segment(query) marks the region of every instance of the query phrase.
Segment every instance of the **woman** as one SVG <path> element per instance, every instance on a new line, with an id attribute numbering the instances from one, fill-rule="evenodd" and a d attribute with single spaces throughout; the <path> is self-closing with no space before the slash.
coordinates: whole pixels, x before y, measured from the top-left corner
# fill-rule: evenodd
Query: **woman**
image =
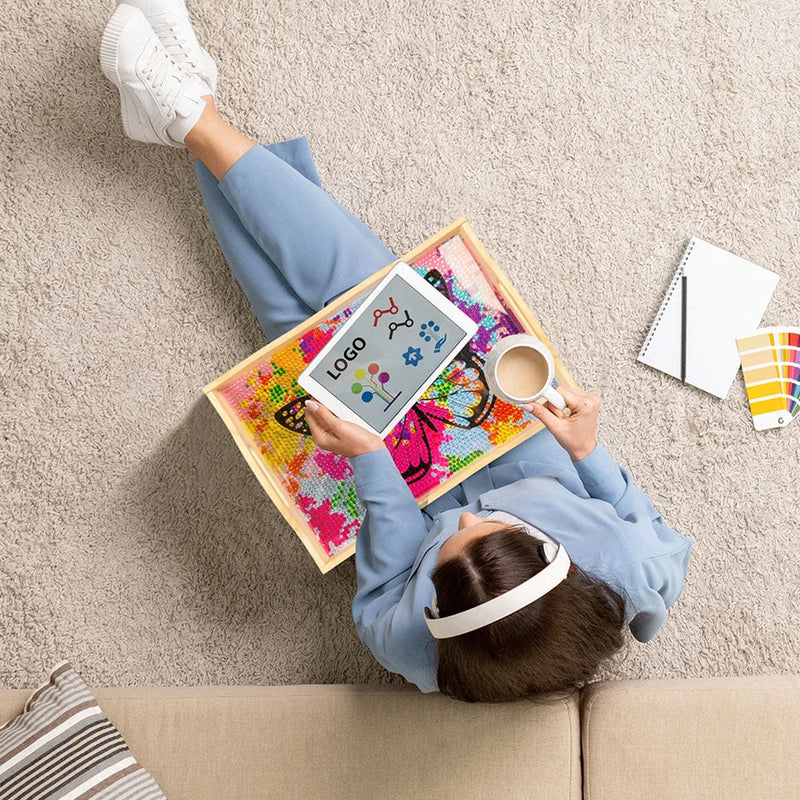
<path id="1" fill-rule="evenodd" d="M 625 625 L 643 643 L 653 638 L 682 589 L 692 543 L 668 527 L 648 499 L 595 440 L 599 397 L 561 388 L 572 414 L 565 417 L 538 403 L 527 407 L 547 428 L 476 473 L 421 512 L 380 438 L 338 418 L 313 400 L 306 403 L 306 416 L 316 445 L 351 459 L 358 494 L 367 510 L 356 551 L 357 589 L 352 608 L 359 635 L 385 667 L 401 674 L 425 691 L 439 691 L 467 701 L 502 701 L 575 688 L 590 678 L 601 662 L 621 647 Z M 100 58 L 103 71 L 120 91 L 124 133 L 140 141 L 187 147 L 195 157 L 195 171 L 214 230 L 231 269 L 252 304 L 268 338 L 276 338 L 396 258 L 371 231 L 323 191 L 305 138 L 263 148 L 224 122 L 214 107 L 216 67 L 195 38 L 182 0 L 133 0 L 117 7 L 103 35 Z"/>

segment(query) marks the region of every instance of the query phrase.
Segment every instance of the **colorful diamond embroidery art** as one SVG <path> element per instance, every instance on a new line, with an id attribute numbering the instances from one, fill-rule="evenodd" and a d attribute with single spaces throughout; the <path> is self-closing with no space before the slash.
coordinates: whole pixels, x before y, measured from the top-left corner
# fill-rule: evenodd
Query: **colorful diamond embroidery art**
<path id="1" fill-rule="evenodd" d="M 476 336 L 453 360 L 385 440 L 388 448 L 414 496 L 420 498 L 529 426 L 531 420 L 520 409 L 496 399 L 488 389 L 482 367 L 487 351 L 502 337 L 524 331 L 523 326 L 505 304 L 461 237 L 455 236 L 411 263 L 413 268 L 480 325 Z M 365 513 L 358 499 L 349 462 L 345 458 L 316 449 L 304 418 L 305 393 L 295 380 L 359 304 L 359 300 L 349 308 L 331 317 L 245 372 L 235 376 L 218 390 L 233 411 L 276 482 L 280 483 L 309 524 L 324 551 L 331 556 L 353 544 Z M 408 348 L 405 360 L 409 370 L 443 342 L 437 335 L 436 320 L 414 320 L 393 302 L 380 312 L 389 316 L 389 335 L 401 325 L 412 327 L 420 333 L 417 346 Z M 391 375 L 375 363 L 358 365 L 347 375 L 352 391 L 366 403 L 389 403 L 393 398 Z"/>

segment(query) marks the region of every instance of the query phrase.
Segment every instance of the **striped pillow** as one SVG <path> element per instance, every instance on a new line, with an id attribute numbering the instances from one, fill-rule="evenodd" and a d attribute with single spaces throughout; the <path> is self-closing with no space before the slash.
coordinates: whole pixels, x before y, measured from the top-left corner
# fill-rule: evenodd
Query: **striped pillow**
<path id="1" fill-rule="evenodd" d="M 136 762 L 120 734 L 103 713 L 86 685 L 70 664 L 64 663 L 54 668 L 49 681 L 30 697 L 22 714 L 0 728 L 0 800 L 84 800 L 166 800 L 151 775 Z"/>

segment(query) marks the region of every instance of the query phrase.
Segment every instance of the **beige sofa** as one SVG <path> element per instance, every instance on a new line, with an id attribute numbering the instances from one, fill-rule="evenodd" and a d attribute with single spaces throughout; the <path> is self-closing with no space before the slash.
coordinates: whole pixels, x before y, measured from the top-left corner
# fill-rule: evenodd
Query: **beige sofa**
<path id="1" fill-rule="evenodd" d="M 800 797 L 800 676 L 599 682 L 567 700 L 549 704 L 468 705 L 406 687 L 353 686 L 123 688 L 95 690 L 100 705 L 125 736 L 135 756 L 153 774 L 170 800 L 314 800 L 404 800 L 414 798 L 434 800 L 587 798 L 591 800 L 695 800 L 730 798 L 782 800 Z M 0 721 L 19 714 L 29 691 L 0 690 Z"/>

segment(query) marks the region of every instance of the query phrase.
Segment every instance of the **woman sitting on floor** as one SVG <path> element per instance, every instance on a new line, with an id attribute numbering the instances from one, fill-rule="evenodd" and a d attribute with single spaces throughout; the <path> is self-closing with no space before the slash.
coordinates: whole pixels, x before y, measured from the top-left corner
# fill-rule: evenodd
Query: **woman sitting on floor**
<path id="1" fill-rule="evenodd" d="M 508 452 L 421 511 L 381 439 L 337 417 L 315 401 L 306 402 L 306 417 L 317 446 L 349 457 L 367 517 L 358 535 L 356 554 L 357 587 L 352 611 L 359 635 L 382 664 L 427 691 L 439 691 L 467 701 L 502 701 L 571 689 L 590 679 L 600 663 L 621 647 L 626 625 L 640 642 L 653 639 L 682 590 L 692 542 L 665 525 L 658 511 L 595 439 L 599 397 L 561 387 L 572 414 L 561 418 L 552 408 L 534 403 L 529 409 L 548 428 Z M 235 277 L 247 295 L 268 339 L 279 336 L 397 258 L 372 232 L 323 190 L 306 140 L 301 138 L 263 148 L 222 120 L 215 107 L 216 67 L 198 44 L 182 0 L 133 0 L 118 6 L 104 33 L 100 56 L 103 72 L 119 88 L 124 133 L 135 140 L 188 148 L 195 157 L 195 171 L 214 231 Z"/>

